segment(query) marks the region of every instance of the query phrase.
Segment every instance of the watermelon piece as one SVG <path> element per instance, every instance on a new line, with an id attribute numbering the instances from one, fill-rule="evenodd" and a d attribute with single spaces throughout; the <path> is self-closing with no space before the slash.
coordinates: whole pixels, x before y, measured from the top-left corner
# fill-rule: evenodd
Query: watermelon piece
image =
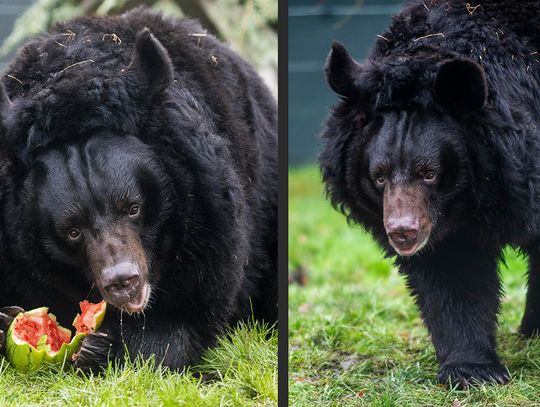
<path id="1" fill-rule="evenodd" d="M 100 327 L 105 316 L 106 304 L 104 300 L 95 305 L 86 301 L 80 302 L 81 313 L 76 316 L 73 324 L 76 329 L 75 335 L 71 339 L 71 331 L 61 326 L 57 323 L 55 315 L 49 314 L 47 307 L 42 307 L 26 312 L 18 314 L 11 324 L 6 337 L 6 357 L 11 364 L 21 371 L 33 370 L 46 363 L 58 364 L 72 361 L 72 355 L 78 351 L 84 337 Z"/>
<path id="2" fill-rule="evenodd" d="M 79 303 L 81 314 L 77 314 L 73 322 L 73 326 L 75 327 L 77 333 L 85 333 L 94 332 L 101 325 L 105 315 L 106 304 L 104 300 L 99 303 L 95 304 L 85 300 Z"/>

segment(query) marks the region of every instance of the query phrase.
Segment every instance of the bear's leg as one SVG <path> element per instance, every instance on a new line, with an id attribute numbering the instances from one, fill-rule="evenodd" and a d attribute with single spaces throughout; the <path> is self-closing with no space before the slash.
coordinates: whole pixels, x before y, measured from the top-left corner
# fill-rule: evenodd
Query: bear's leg
<path id="1" fill-rule="evenodd" d="M 191 325 L 153 315 L 153 318 L 140 316 L 131 317 L 124 314 L 121 326 L 119 320 L 115 320 L 116 316 L 107 318 L 102 327 L 95 333 L 88 336 L 83 342 L 81 349 L 76 356 L 75 367 L 84 372 L 98 372 L 107 366 L 109 362 L 123 364 L 126 348 L 130 359 L 134 360 L 139 355 L 146 359 L 154 356 L 156 364 L 161 364 L 172 369 L 180 370 L 186 366 L 195 362 L 201 357 L 203 351 L 214 344 L 218 333 L 214 328 Z"/>
<path id="2" fill-rule="evenodd" d="M 128 351 L 130 359 L 134 359 L 139 355 L 146 359 L 153 356 L 157 364 L 176 370 L 181 370 L 186 366 L 198 362 L 204 350 L 214 345 L 218 334 L 216 330 L 220 325 L 219 321 L 215 321 L 216 325 L 202 325 L 165 319 L 153 319 L 146 320 L 136 319 L 127 324 L 124 322 L 122 337 Z"/>
<path id="3" fill-rule="evenodd" d="M 463 389 L 475 382 L 484 382 L 507 383 L 510 377 L 508 371 L 500 362 L 495 350 L 495 335 L 500 289 L 497 272 L 497 260 L 501 251 L 482 247 L 469 240 L 462 238 L 441 245 L 432 252 L 428 252 L 408 258 L 399 258 L 400 269 L 407 277 L 409 286 L 412 291 L 431 336 L 440 366 L 438 377 L 439 382 L 456 384 Z"/>
<path id="4" fill-rule="evenodd" d="M 536 247 L 535 248 L 527 251 L 529 259 L 528 276 L 528 286 L 525 311 L 523 317 L 519 331 L 522 334 L 528 337 L 540 334 L 540 248 Z"/>

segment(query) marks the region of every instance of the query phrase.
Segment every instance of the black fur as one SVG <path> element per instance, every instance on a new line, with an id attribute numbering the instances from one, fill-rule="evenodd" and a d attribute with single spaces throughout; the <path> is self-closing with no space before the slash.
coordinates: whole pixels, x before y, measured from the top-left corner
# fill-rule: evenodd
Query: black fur
<path id="1" fill-rule="evenodd" d="M 82 18 L 56 25 L 50 32 L 39 36 L 22 47 L 7 69 L 4 79 L 7 95 L 0 91 L 1 138 L 0 187 L 0 305 L 19 305 L 27 309 L 48 305 L 66 327 L 71 323 L 81 299 L 100 300 L 86 254 L 78 245 L 65 239 L 65 229 L 76 220 L 88 234 L 98 234 L 104 226 L 121 225 L 137 231 L 148 263 L 152 295 L 144 316 L 121 315 L 111 306 L 100 332 L 86 339 L 75 366 L 88 370 L 105 365 L 109 357 L 122 358 L 125 343 L 130 354 L 155 355 L 158 362 L 177 369 L 196 361 L 230 323 L 253 316 L 273 323 L 277 317 L 277 122 L 275 101 L 252 68 L 212 36 L 196 36 L 205 32 L 195 21 L 166 18 L 141 7 L 118 17 Z M 143 219 L 130 223 L 122 211 L 123 204 L 143 200 Z"/>
<path id="2" fill-rule="evenodd" d="M 537 51 L 540 46 L 540 8 L 539 2 L 482 1 L 472 4 L 454 0 L 441 0 L 432 2 L 412 1 L 394 18 L 389 30 L 378 39 L 366 61 L 360 65 L 344 56 L 341 45 L 334 45 L 326 68 L 335 73 L 328 82 L 343 98 L 332 111 L 323 134 L 324 145 L 320 160 L 324 180 L 332 203 L 348 216 L 349 220 L 363 225 L 391 255 L 396 254 L 389 243 L 383 222 L 383 195 L 375 180 L 380 171 L 386 171 L 389 181 L 417 185 L 427 194 L 429 214 L 433 227 L 428 245 L 412 257 L 398 257 L 396 262 L 408 282 L 432 338 L 441 367 L 439 378 L 440 382 L 455 381 L 463 387 L 476 380 L 503 383 L 510 378 L 495 353 L 495 330 L 501 290 L 497 273 L 497 262 L 505 245 L 512 245 L 529 254 L 529 287 L 526 310 L 520 330 L 525 336 L 540 332 L 540 288 L 539 284 L 540 188 L 540 67 Z M 421 185 L 413 173 L 421 165 L 429 167 L 439 175 L 437 185 Z M 338 69 L 332 69 L 332 61 L 337 61 Z"/>

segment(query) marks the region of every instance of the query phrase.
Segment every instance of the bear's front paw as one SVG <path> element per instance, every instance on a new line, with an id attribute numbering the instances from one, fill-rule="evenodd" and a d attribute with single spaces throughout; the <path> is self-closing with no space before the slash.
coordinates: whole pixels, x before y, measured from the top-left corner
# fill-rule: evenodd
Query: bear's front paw
<path id="1" fill-rule="evenodd" d="M 496 362 L 491 364 L 460 363 L 443 365 L 440 370 L 437 378 L 439 383 L 455 385 L 460 389 L 466 389 L 471 385 L 484 383 L 505 384 L 510 380 L 510 374 L 505 366 Z"/>
<path id="2" fill-rule="evenodd" d="M 0 308 L 0 353 L 3 354 L 5 345 L 6 335 L 9 328 L 14 318 L 20 313 L 25 311 L 21 307 L 15 306 L 10 306 L 6 307 Z"/>
<path id="3" fill-rule="evenodd" d="M 74 367 L 84 373 L 98 373 L 105 369 L 114 356 L 115 348 L 113 338 L 105 332 L 91 333 L 85 338 L 79 351 L 73 355 Z"/>

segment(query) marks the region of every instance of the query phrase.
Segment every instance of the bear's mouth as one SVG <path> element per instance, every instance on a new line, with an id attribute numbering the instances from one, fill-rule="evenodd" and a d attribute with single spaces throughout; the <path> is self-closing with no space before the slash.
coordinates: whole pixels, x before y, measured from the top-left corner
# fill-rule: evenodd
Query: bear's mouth
<path id="1" fill-rule="evenodd" d="M 399 246 L 390 239 L 389 240 L 390 243 L 398 255 L 406 257 L 411 256 L 418 252 L 423 248 L 425 247 L 428 242 L 429 238 L 429 236 L 420 242 L 417 242 L 411 245 L 405 246 Z"/>
<path id="2" fill-rule="evenodd" d="M 122 311 L 124 311 L 130 314 L 136 314 L 142 312 L 146 307 L 149 301 L 151 291 L 150 284 L 146 282 L 141 282 L 127 293 L 121 296 L 111 296 L 106 292 L 101 292 L 105 301 Z"/>
<path id="3" fill-rule="evenodd" d="M 138 313 L 143 311 L 148 303 L 150 296 L 150 285 L 147 283 L 141 283 L 142 287 L 138 291 L 138 293 L 134 296 L 130 297 L 129 301 L 123 305 L 118 308 L 126 311 L 131 314 L 134 313 Z"/>

